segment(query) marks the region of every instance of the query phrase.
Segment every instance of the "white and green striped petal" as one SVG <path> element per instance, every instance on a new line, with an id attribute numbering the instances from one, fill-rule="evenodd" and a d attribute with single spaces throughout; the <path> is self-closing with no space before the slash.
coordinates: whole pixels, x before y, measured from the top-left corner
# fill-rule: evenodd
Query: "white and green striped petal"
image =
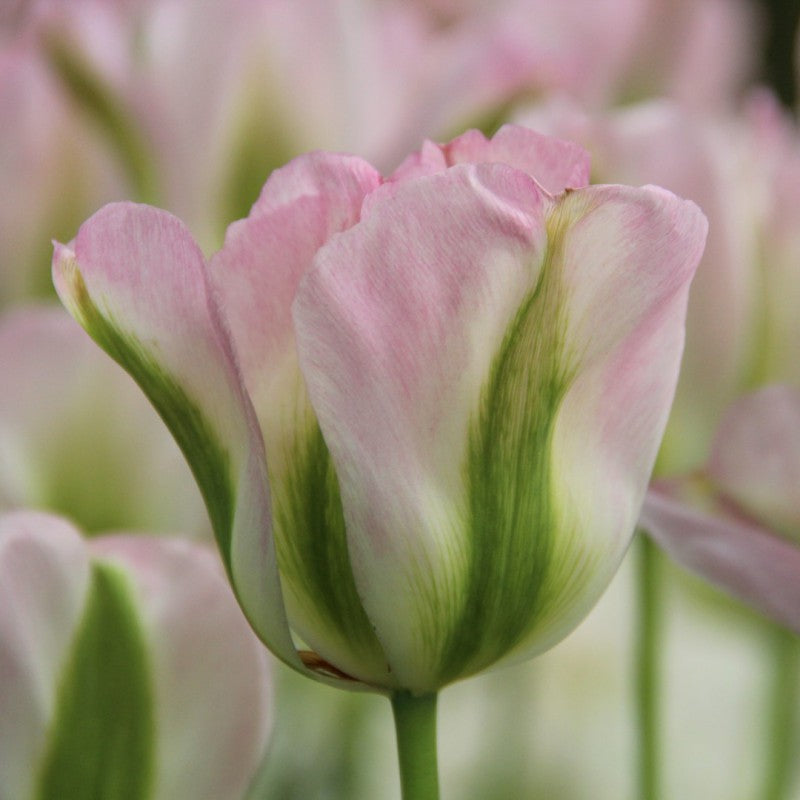
<path id="1" fill-rule="evenodd" d="M 298 285 L 319 248 L 333 235 L 354 225 L 359 219 L 364 198 L 381 184 L 381 177 L 369 164 L 355 157 L 313 152 L 272 173 L 250 215 L 229 227 L 223 248 L 211 261 L 210 274 L 232 334 L 247 391 L 255 408 L 266 447 L 274 529 L 284 597 L 295 634 L 322 660 L 367 683 L 391 683 L 384 656 L 358 598 L 350 569 L 338 484 L 299 369 L 290 309 Z"/>
<path id="2" fill-rule="evenodd" d="M 528 176 L 501 164 L 453 167 L 445 173 L 399 185 L 385 201 L 374 200 L 361 223 L 325 246 L 299 292 L 294 315 L 302 369 L 340 481 L 352 565 L 359 593 L 401 685 L 425 691 L 504 659 L 536 651 L 564 635 L 583 615 L 613 573 L 631 534 L 677 379 L 688 285 L 702 248 L 706 226 L 697 208 L 663 191 L 606 187 L 572 192 L 553 202 Z"/>
<path id="3" fill-rule="evenodd" d="M 56 245 L 53 265 L 55 285 L 65 306 L 95 340 L 134 377 L 163 418 L 184 453 L 204 497 L 222 556 L 239 598 L 254 628 L 271 649 L 290 664 L 300 667 L 284 611 L 271 530 L 271 514 L 263 444 L 252 407 L 243 388 L 227 334 L 220 319 L 206 273 L 206 261 L 185 226 L 169 213 L 130 203 L 107 205 L 82 225 L 72 246 Z"/>
<path id="4" fill-rule="evenodd" d="M 690 283 L 702 253 L 707 223 L 697 206 L 656 187 L 597 186 L 563 196 L 548 217 L 548 253 L 557 266 L 568 377 L 552 426 L 548 467 L 553 514 L 552 547 L 532 623 L 508 657 L 524 658 L 552 646 L 582 619 L 611 579 L 630 541 L 666 423 L 676 384 L 684 341 L 684 324 Z"/>

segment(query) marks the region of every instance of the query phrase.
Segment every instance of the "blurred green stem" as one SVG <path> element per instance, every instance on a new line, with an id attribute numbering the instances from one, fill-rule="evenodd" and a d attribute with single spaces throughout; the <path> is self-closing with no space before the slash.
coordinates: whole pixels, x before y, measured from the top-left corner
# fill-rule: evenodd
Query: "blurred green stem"
<path id="1" fill-rule="evenodd" d="M 397 739 L 402 795 L 403 800 L 438 800 L 439 796 L 436 738 L 436 713 L 437 697 L 435 693 L 416 696 L 408 692 L 398 691 L 391 698 L 394 716 Z"/>
<path id="2" fill-rule="evenodd" d="M 796 635 L 774 625 L 770 633 L 771 641 L 772 673 L 768 699 L 767 718 L 768 729 L 767 734 L 766 772 L 763 795 L 763 800 L 789 800 L 791 793 L 798 723 L 798 704 L 800 697 L 798 686 L 798 672 L 800 668 L 800 641 Z"/>
<path id="3" fill-rule="evenodd" d="M 638 797 L 642 800 L 658 800 L 660 796 L 660 768 L 659 703 L 661 679 L 659 660 L 659 652 L 662 636 L 662 605 L 663 583 L 659 560 L 660 554 L 654 544 L 644 532 L 640 531 L 638 536 L 636 569 L 638 594 L 635 656 L 638 762 Z"/>

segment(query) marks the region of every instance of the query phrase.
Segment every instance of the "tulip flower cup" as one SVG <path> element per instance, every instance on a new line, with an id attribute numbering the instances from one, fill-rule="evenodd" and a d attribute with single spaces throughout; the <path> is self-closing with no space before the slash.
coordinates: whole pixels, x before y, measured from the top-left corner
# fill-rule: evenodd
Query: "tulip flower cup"
<path id="1" fill-rule="evenodd" d="M 442 686 L 497 665 L 525 659 L 553 645 L 576 625 L 606 587 L 630 541 L 671 403 L 680 362 L 688 288 L 703 247 L 706 221 L 695 205 L 656 187 L 588 186 L 588 159 L 581 147 L 508 125 L 488 140 L 474 130 L 443 146 L 428 142 L 386 179 L 360 158 L 326 153 L 304 155 L 271 175 L 248 218 L 230 225 L 223 248 L 207 261 L 181 221 L 158 209 L 126 203 L 104 207 L 84 224 L 71 245 L 55 245 L 54 278 L 61 300 L 92 337 L 136 378 L 176 437 L 203 492 L 232 585 L 253 629 L 276 655 L 295 668 L 327 683 L 387 693 L 395 704 L 406 798 L 435 796 L 435 766 L 408 748 L 433 746 L 434 695 Z"/>

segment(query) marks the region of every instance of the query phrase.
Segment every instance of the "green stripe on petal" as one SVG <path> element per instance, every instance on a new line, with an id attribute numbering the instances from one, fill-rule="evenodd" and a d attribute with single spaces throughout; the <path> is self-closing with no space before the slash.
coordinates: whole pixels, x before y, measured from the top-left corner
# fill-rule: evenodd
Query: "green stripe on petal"
<path id="1" fill-rule="evenodd" d="M 465 605 L 444 649 L 441 676 L 444 683 L 487 667 L 513 649 L 533 627 L 547 605 L 548 574 L 560 532 L 551 458 L 552 433 L 558 408 L 570 384 L 574 364 L 566 345 L 567 323 L 559 276 L 562 233 L 556 215 L 548 223 L 548 248 L 537 285 L 524 300 L 506 333 L 481 396 L 479 410 L 471 425 L 465 473 L 468 501 L 465 546 L 467 553 L 463 588 Z"/>
<path id="2" fill-rule="evenodd" d="M 153 695 L 146 645 L 125 577 L 116 567 L 95 564 L 93 568 L 90 589 L 84 613 L 59 690 L 56 710 L 35 796 L 41 800 L 68 798 L 72 800 L 145 800 L 151 796 L 155 769 Z"/>
<path id="3" fill-rule="evenodd" d="M 156 360 L 136 338 L 123 332 L 119 326 L 102 314 L 90 297 L 81 274 L 76 265 L 66 276 L 72 285 L 71 310 L 76 318 L 98 345 L 103 349 L 132 376 L 157 410 L 179 445 L 193 473 L 205 501 L 219 547 L 228 571 L 231 567 L 230 544 L 235 500 L 229 454 L 217 439 L 212 427 L 199 408 L 170 374 L 163 370 Z"/>
<path id="4" fill-rule="evenodd" d="M 302 607 L 302 617 L 310 619 L 311 628 L 304 630 L 299 615 L 291 614 L 299 633 L 313 646 L 333 640 L 337 652 L 319 654 L 334 661 L 333 666 L 368 682 L 370 676 L 386 681 L 388 670 L 385 657 L 357 593 L 348 551 L 346 529 L 338 481 L 329 452 L 318 424 L 314 419 L 309 433 L 296 435 L 295 452 L 286 459 L 287 473 L 283 481 L 275 482 L 275 535 L 282 580 L 285 588 Z M 320 633 L 323 639 L 317 643 Z"/>

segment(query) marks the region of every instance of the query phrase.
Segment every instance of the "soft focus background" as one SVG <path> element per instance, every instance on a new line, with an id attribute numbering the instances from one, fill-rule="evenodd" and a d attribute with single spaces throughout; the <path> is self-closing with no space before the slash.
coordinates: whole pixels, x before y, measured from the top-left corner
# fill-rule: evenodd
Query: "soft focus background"
<path id="1" fill-rule="evenodd" d="M 692 0 L 300 0 L 0 0 L 0 509 L 31 507 L 67 514 L 88 532 L 128 529 L 211 538 L 198 493 L 169 434 L 127 376 L 109 362 L 57 305 L 49 280 L 51 240 L 70 241 L 81 221 L 109 200 L 130 199 L 161 205 L 183 218 L 209 254 L 220 245 L 227 224 L 246 214 L 270 171 L 304 150 L 321 148 L 359 153 L 387 172 L 426 137 L 443 140 L 470 126 L 489 132 L 511 119 L 580 141 L 592 152 L 596 180 L 662 184 L 699 202 L 711 220 L 709 243 L 691 313 L 687 365 L 659 470 L 691 469 L 703 458 L 721 412 L 735 394 L 771 379 L 797 381 L 800 339 L 789 321 L 764 341 L 753 333 L 772 311 L 752 310 L 756 270 L 779 263 L 789 319 L 800 302 L 800 204 L 793 170 L 800 164 L 800 139 L 795 124 L 797 73 L 794 54 L 800 1 Z M 634 799 L 637 751 L 635 662 L 638 610 L 635 544 L 606 596 L 576 632 L 542 658 L 448 688 L 441 696 L 439 740 L 444 797 L 470 800 L 538 797 L 565 800 Z M 660 653 L 665 799 L 739 800 L 800 798 L 800 761 L 783 796 L 762 794 L 763 775 L 776 748 L 797 749 L 800 675 L 796 643 L 776 702 L 774 642 L 788 636 L 660 556 L 655 566 L 663 586 Z M 278 665 L 274 739 L 249 797 L 319 799 L 400 798 L 391 714 L 384 698 L 344 693 L 305 680 Z M 789 724 L 774 729 L 775 703 L 788 709 Z M 707 380 L 709 363 L 721 371 Z"/>

